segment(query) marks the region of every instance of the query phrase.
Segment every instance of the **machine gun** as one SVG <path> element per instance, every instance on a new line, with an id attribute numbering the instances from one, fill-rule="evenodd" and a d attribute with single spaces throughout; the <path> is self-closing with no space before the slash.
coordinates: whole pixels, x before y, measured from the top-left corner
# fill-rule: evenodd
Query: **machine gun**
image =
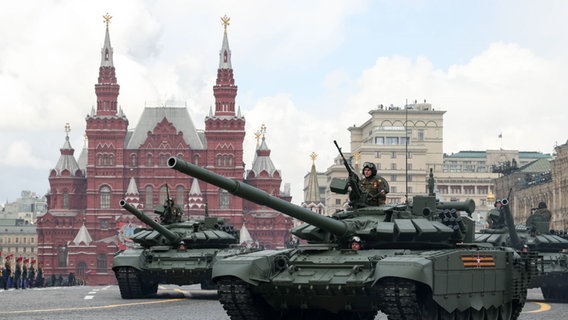
<path id="1" fill-rule="evenodd" d="M 341 157 L 342 157 L 344 165 L 348 171 L 349 177 L 347 182 L 351 190 L 349 196 L 351 206 L 356 207 L 361 207 L 365 206 L 364 201 L 362 197 L 362 192 L 359 185 L 359 178 L 357 174 L 353 170 L 343 154 L 336 140 L 333 141 L 338 150 Z"/>

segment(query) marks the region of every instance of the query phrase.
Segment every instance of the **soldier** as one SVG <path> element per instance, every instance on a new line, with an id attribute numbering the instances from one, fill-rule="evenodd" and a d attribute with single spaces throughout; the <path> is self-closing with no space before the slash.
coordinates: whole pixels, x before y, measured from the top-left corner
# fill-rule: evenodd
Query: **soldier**
<path id="1" fill-rule="evenodd" d="M 494 204 L 494 208 L 489 211 L 486 218 L 489 228 L 494 229 L 498 229 L 503 228 L 505 227 L 505 223 L 504 216 L 501 212 L 502 203 L 501 200 L 497 200 Z"/>
<path id="2" fill-rule="evenodd" d="M 37 271 L 37 275 L 35 285 L 36 287 L 40 287 L 40 288 L 44 286 L 43 269 L 43 263 L 39 262 Z"/>
<path id="3" fill-rule="evenodd" d="M 35 266 L 36 260 L 32 259 L 31 262 L 28 273 L 28 279 L 27 283 L 29 288 L 31 288 L 34 286 L 35 276 Z"/>
<path id="4" fill-rule="evenodd" d="M 365 202 L 369 205 L 380 205 L 386 203 L 386 195 L 389 191 L 388 185 L 385 180 L 377 176 L 377 170 L 375 164 L 370 162 L 365 162 L 362 169 L 363 179 L 361 179 L 359 183 Z"/>
<path id="5" fill-rule="evenodd" d="M 550 222 L 552 218 L 552 214 L 550 210 L 547 207 L 546 203 L 542 201 L 538 204 L 538 208 L 535 210 L 534 214 L 536 214 L 540 215 Z"/>
<path id="6" fill-rule="evenodd" d="M 352 239 L 351 245 L 351 249 L 354 250 L 358 251 L 359 250 L 362 248 L 361 240 L 360 237 L 356 236 L 355 235 Z"/>
<path id="7" fill-rule="evenodd" d="M 27 258 L 23 260 L 22 271 L 21 287 L 22 289 L 26 289 L 27 287 L 28 269 L 29 258 Z"/>
<path id="8" fill-rule="evenodd" d="M 12 273 L 11 260 L 11 256 L 13 255 L 9 255 L 5 257 L 5 262 L 3 274 L 4 289 L 6 290 L 11 287 L 11 277 Z"/>
<path id="9" fill-rule="evenodd" d="M 16 261 L 16 264 L 14 272 L 14 286 L 16 289 L 20 289 L 21 287 L 22 266 L 21 266 L 23 258 L 22 257 L 18 257 Z"/>

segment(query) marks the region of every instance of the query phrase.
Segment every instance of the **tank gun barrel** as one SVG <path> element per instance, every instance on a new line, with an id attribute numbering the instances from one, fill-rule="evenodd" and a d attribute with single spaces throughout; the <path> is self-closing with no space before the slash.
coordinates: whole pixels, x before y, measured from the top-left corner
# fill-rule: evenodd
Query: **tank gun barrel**
<path id="1" fill-rule="evenodd" d="M 442 203 L 438 203 L 436 206 L 437 209 L 455 209 L 460 211 L 464 211 L 469 214 L 472 214 L 475 210 L 475 201 L 472 199 L 466 199 L 468 200 L 462 202 L 454 201 Z"/>
<path id="2" fill-rule="evenodd" d="M 178 243 L 181 239 L 181 237 L 150 218 L 140 211 L 135 208 L 123 199 L 119 203 L 120 206 L 135 216 L 140 220 L 148 225 L 155 230 L 161 234 L 173 243 Z"/>
<path id="3" fill-rule="evenodd" d="M 512 247 L 516 249 L 520 250 L 522 246 L 522 244 L 516 230 L 513 216 L 510 210 L 509 202 L 507 199 L 503 199 L 502 201 L 501 199 L 502 207 L 501 205 L 502 214 L 504 215 L 511 242 Z"/>
<path id="4" fill-rule="evenodd" d="M 168 167 L 226 190 L 232 194 L 255 203 L 268 207 L 303 221 L 339 236 L 343 236 L 348 233 L 349 227 L 345 222 L 327 217 L 268 194 L 264 191 L 242 182 L 227 178 L 205 169 L 177 158 L 172 157 L 168 159 Z"/>

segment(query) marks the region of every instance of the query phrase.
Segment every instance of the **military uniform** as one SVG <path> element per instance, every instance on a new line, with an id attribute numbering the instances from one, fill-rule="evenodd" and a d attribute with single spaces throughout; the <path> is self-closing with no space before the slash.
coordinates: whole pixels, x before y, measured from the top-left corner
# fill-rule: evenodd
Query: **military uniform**
<path id="1" fill-rule="evenodd" d="M 386 203 L 386 192 L 388 192 L 386 183 L 383 179 L 375 176 L 367 178 L 362 178 L 360 181 L 360 188 L 362 192 L 362 196 L 365 197 L 365 202 L 369 205 L 380 205 Z"/>
<path id="2" fill-rule="evenodd" d="M 38 287 L 43 287 L 44 283 L 43 272 L 43 267 L 41 262 L 38 266 L 37 273 L 36 281 L 35 282 L 35 286 Z"/>
<path id="3" fill-rule="evenodd" d="M 5 259 L 4 271 L 3 272 L 4 288 L 5 290 L 11 287 L 12 285 L 11 281 L 12 273 L 11 259 L 12 255 L 8 255 Z"/>
<path id="4" fill-rule="evenodd" d="M 16 261 L 16 265 L 14 273 L 14 287 L 17 289 L 21 289 L 22 271 L 21 267 L 22 257 L 19 257 Z"/>
<path id="5" fill-rule="evenodd" d="M 28 269 L 28 265 L 29 259 L 26 258 L 22 267 L 22 272 L 21 287 L 22 289 L 26 289 L 27 287 Z"/>
<path id="6" fill-rule="evenodd" d="M 36 262 L 35 260 L 32 260 L 29 268 L 28 275 L 28 279 L 27 284 L 29 288 L 32 288 L 34 286 L 35 274 L 35 268 L 34 266 Z"/>
<path id="7" fill-rule="evenodd" d="M 540 208 L 536 210 L 535 210 L 534 214 L 540 215 L 540 216 L 544 217 L 547 221 L 551 221 L 552 217 L 552 214 L 550 210 L 546 208 Z"/>

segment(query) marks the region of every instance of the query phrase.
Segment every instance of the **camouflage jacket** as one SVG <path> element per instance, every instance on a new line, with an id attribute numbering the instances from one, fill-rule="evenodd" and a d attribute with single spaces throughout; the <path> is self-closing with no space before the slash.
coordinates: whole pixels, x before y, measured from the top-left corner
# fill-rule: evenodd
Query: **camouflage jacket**
<path id="1" fill-rule="evenodd" d="M 360 188 L 365 202 L 369 205 L 378 205 L 386 203 L 386 194 L 388 191 L 385 183 L 382 179 L 375 177 L 369 178 L 364 178 L 360 180 Z"/>

